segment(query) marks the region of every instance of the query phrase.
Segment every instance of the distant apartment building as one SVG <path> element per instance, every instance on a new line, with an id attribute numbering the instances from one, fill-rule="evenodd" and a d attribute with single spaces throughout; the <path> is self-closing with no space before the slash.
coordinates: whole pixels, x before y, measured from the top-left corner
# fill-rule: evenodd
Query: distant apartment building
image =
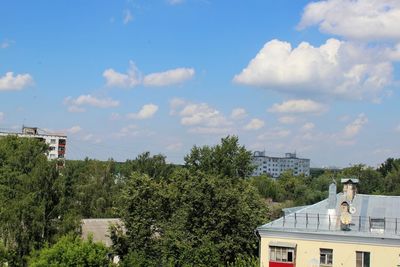
<path id="1" fill-rule="evenodd" d="M 301 175 L 310 176 L 310 159 L 301 158 L 297 158 L 295 153 L 286 153 L 284 157 L 276 157 L 266 156 L 265 151 L 255 151 L 253 154 L 252 162 L 256 167 L 253 173 L 253 176 L 257 176 L 265 174 L 269 175 L 274 178 L 278 178 L 284 171 L 292 170 L 294 175 Z"/>
<path id="2" fill-rule="evenodd" d="M 358 179 L 347 178 L 342 180 L 343 192 L 337 193 L 337 188 L 335 182 L 330 185 L 328 198 L 310 206 L 296 207 L 284 210 L 284 216 L 257 228 L 257 232 L 260 239 L 260 267 L 333 267 L 337 266 L 346 267 L 377 267 L 400 266 L 400 209 L 400 196 L 389 196 L 357 194 Z"/>
<path id="3" fill-rule="evenodd" d="M 28 127 L 22 126 L 22 132 L 18 133 L 14 132 L 0 132 L 0 137 L 4 136 L 13 135 L 24 138 L 35 138 L 45 142 L 49 146 L 49 150 L 47 153 L 47 158 L 50 160 L 58 160 L 58 166 L 62 167 L 65 165 L 65 161 L 66 147 L 67 136 L 65 135 L 53 134 L 49 134 L 39 133 L 37 127 Z"/>

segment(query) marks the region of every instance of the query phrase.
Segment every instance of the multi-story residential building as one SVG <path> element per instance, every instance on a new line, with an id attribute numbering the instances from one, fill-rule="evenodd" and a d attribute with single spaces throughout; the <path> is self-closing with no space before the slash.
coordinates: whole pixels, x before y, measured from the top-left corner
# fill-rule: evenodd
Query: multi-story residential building
<path id="1" fill-rule="evenodd" d="M 336 184 L 330 185 L 328 198 L 313 205 L 287 209 L 283 217 L 257 228 L 257 232 L 260 238 L 260 267 L 267 267 L 367 267 L 379 267 L 400 266 L 400 208 L 400 196 L 386 196 L 357 194 L 358 179 L 349 179 L 342 179 L 343 187 L 343 192 L 336 195 Z"/>
<path id="2" fill-rule="evenodd" d="M 253 176 L 258 176 L 263 174 L 267 174 L 274 178 L 278 178 L 282 173 L 288 170 L 292 170 L 294 175 L 300 175 L 302 174 L 306 176 L 310 176 L 310 159 L 301 158 L 297 158 L 295 153 L 286 153 L 284 157 L 276 157 L 266 156 L 265 151 L 254 151 L 252 161 L 256 167 L 253 173 Z"/>
<path id="3" fill-rule="evenodd" d="M 0 132 L 0 137 L 4 136 L 13 135 L 24 138 L 35 138 L 44 141 L 49 147 L 49 151 L 47 152 L 47 156 L 49 160 L 58 160 L 58 166 L 63 167 L 65 164 L 65 159 L 67 135 L 51 134 L 38 133 L 38 128 L 34 127 L 27 127 L 23 126 L 22 132 L 18 133 L 14 132 Z"/>

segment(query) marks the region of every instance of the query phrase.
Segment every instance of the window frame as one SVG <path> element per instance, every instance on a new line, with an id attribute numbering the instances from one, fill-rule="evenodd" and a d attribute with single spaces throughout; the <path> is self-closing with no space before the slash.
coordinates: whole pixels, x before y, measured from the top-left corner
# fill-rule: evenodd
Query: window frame
<path id="1" fill-rule="evenodd" d="M 320 253 L 320 266 L 323 267 L 329 267 L 333 266 L 333 249 L 325 248 L 321 248 L 319 249 Z M 324 263 L 322 259 L 322 258 L 324 258 Z"/>
<path id="2" fill-rule="evenodd" d="M 269 248 L 269 261 L 272 262 L 291 263 L 295 263 L 295 258 L 296 260 L 295 253 L 296 249 L 291 247 L 278 246 L 270 245 Z"/>
<path id="3" fill-rule="evenodd" d="M 369 267 L 371 266 L 370 261 L 371 263 L 371 253 L 367 251 L 356 251 L 356 267 Z M 361 260 L 361 262 L 358 261 Z M 361 258 L 358 257 L 360 256 Z"/>

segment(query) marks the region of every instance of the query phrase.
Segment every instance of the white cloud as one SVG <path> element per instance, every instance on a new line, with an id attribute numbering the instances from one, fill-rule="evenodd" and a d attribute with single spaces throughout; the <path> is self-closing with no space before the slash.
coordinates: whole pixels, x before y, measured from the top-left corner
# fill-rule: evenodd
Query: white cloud
<path id="1" fill-rule="evenodd" d="M 293 116 L 281 116 L 283 117 L 279 117 L 278 120 L 280 123 L 285 124 L 292 124 L 297 122 L 298 121 L 297 117 Z"/>
<path id="2" fill-rule="evenodd" d="M 121 119 L 121 115 L 119 113 L 113 112 L 112 114 L 111 112 L 110 119 L 110 120 L 115 121 Z"/>
<path id="3" fill-rule="evenodd" d="M 182 125 L 190 127 L 188 131 L 191 133 L 204 134 L 224 134 L 228 133 L 232 131 L 231 126 L 232 124 L 221 112 L 205 103 L 193 103 L 186 101 L 182 99 L 173 99 L 170 103 L 172 115 L 177 115 L 181 118 L 180 122 Z"/>
<path id="4" fill-rule="evenodd" d="M 106 108 L 115 107 L 119 106 L 119 101 L 111 99 L 112 98 L 97 98 L 89 94 L 90 95 L 82 95 L 74 99 L 75 98 L 69 97 L 65 98 L 64 103 L 65 104 L 70 106 L 68 111 L 77 112 L 81 112 L 83 111 L 80 106 L 84 106 L 86 105 L 101 108 Z"/>
<path id="5" fill-rule="evenodd" d="M 395 129 L 396 132 L 400 133 L 400 123 Z"/>
<path id="6" fill-rule="evenodd" d="M 78 125 L 74 125 L 76 126 L 73 126 L 65 131 L 69 132 L 67 133 L 75 134 L 81 131 L 83 129 Z"/>
<path id="7" fill-rule="evenodd" d="M 158 110 L 158 106 L 153 104 L 146 104 L 141 108 L 139 112 L 135 113 L 130 113 L 126 116 L 130 119 L 137 119 L 141 120 L 150 118 L 154 116 L 154 115 Z"/>
<path id="8" fill-rule="evenodd" d="M 247 113 L 245 109 L 243 108 L 236 108 L 232 110 L 231 114 L 231 118 L 235 120 L 243 119 L 244 118 L 247 116 Z"/>
<path id="9" fill-rule="evenodd" d="M 128 9 L 127 9 L 123 11 L 123 22 L 124 24 L 128 24 L 129 22 L 133 20 L 133 17 L 130 10 Z"/>
<path id="10" fill-rule="evenodd" d="M 244 129 L 247 130 L 257 130 L 262 128 L 265 124 L 266 123 L 262 120 L 257 118 L 252 119 L 247 125 L 245 125 Z"/>
<path id="11" fill-rule="evenodd" d="M 399 29 L 400 21 L 400 2 L 397 0 L 326 0 L 313 2 L 307 5 L 298 28 L 303 29 L 310 26 L 318 25 L 321 32 L 342 36 L 351 39 L 371 40 L 392 39 L 400 40 L 400 33 Z"/>
<path id="12" fill-rule="evenodd" d="M 312 94 L 318 94 L 350 99 L 370 99 L 374 100 L 380 97 L 384 88 L 392 82 L 392 64 L 373 49 L 351 43 L 347 43 L 334 39 L 330 39 L 319 47 L 315 47 L 304 41 L 293 49 L 290 43 L 274 40 L 266 43 L 256 56 L 241 73 L 234 77 L 234 82 L 246 85 L 263 87 L 269 89 L 297 95 Z"/>
<path id="13" fill-rule="evenodd" d="M 0 112 L 0 122 L 4 120 L 4 113 L 2 112 Z"/>
<path id="14" fill-rule="evenodd" d="M 131 88 L 139 85 L 159 87 L 172 85 L 182 83 L 194 77 L 196 71 L 192 68 L 178 68 L 169 70 L 162 72 L 153 73 L 146 75 L 142 80 L 142 75 L 134 63 L 135 62 L 130 61 L 130 66 L 126 73 L 122 73 L 118 72 L 111 68 L 108 69 L 103 72 L 103 76 L 106 80 L 106 85 L 110 87 Z"/>
<path id="15" fill-rule="evenodd" d="M 257 138 L 259 140 L 263 140 L 280 139 L 289 136 L 291 132 L 290 131 L 290 130 L 279 128 L 275 128 L 270 130 L 269 130 L 264 133 L 259 135 Z"/>
<path id="16" fill-rule="evenodd" d="M 14 75 L 14 73 L 12 72 L 8 72 L 2 77 L 0 77 L 0 91 L 13 90 L 19 90 L 23 89 L 23 88 L 33 84 L 33 79 L 31 75 L 29 74 L 20 74 Z"/>
<path id="17" fill-rule="evenodd" d="M 344 130 L 342 134 L 342 137 L 346 139 L 350 139 L 354 137 L 360 132 L 363 127 L 368 121 L 368 119 L 365 114 L 362 113 L 358 115 L 358 116 L 355 120 L 347 125 Z"/>
<path id="18" fill-rule="evenodd" d="M 153 86 L 158 87 L 172 85 L 181 83 L 190 79 L 195 75 L 195 70 L 192 68 L 178 68 L 176 69 L 168 70 L 164 72 L 161 72 L 149 74 L 144 77 L 143 84 L 146 86 Z"/>
<path id="19" fill-rule="evenodd" d="M 275 104 L 270 108 L 268 110 L 269 112 L 276 113 L 291 113 L 295 114 L 302 113 L 311 113 L 318 114 L 324 112 L 327 108 L 322 104 L 309 99 L 305 100 L 304 99 L 301 99 L 297 100 L 290 100 L 283 102 L 280 104 Z"/>
<path id="20" fill-rule="evenodd" d="M 181 124 L 187 126 L 200 125 L 204 125 L 208 127 L 215 127 L 230 124 L 224 116 L 217 110 L 211 107 L 205 103 L 196 104 L 192 103 L 188 103 L 180 112 L 181 120 Z"/>
<path id="21" fill-rule="evenodd" d="M 141 82 L 141 75 L 138 69 L 133 61 L 130 61 L 129 64 L 130 65 L 128 70 L 126 74 L 124 73 L 120 73 L 111 68 L 106 70 L 103 72 L 103 76 L 106 80 L 106 85 L 110 87 L 132 88 L 140 84 Z"/>

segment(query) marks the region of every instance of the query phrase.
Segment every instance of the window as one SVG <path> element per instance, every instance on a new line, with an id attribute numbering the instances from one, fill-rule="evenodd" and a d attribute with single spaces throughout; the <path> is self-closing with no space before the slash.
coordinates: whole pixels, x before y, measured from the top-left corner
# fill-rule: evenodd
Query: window
<path id="1" fill-rule="evenodd" d="M 320 249 L 320 265 L 321 267 L 325 267 L 332 266 L 333 264 L 333 250 L 331 249 Z"/>
<path id="2" fill-rule="evenodd" d="M 357 251 L 356 254 L 356 267 L 370 267 L 370 252 L 363 252 Z"/>
<path id="3" fill-rule="evenodd" d="M 50 142 L 52 144 L 56 144 L 56 139 L 51 139 Z"/>
<path id="4" fill-rule="evenodd" d="M 280 247 L 274 246 L 270 246 L 270 261 L 279 262 L 284 262 L 293 263 L 295 259 L 294 258 L 294 248 Z"/>

